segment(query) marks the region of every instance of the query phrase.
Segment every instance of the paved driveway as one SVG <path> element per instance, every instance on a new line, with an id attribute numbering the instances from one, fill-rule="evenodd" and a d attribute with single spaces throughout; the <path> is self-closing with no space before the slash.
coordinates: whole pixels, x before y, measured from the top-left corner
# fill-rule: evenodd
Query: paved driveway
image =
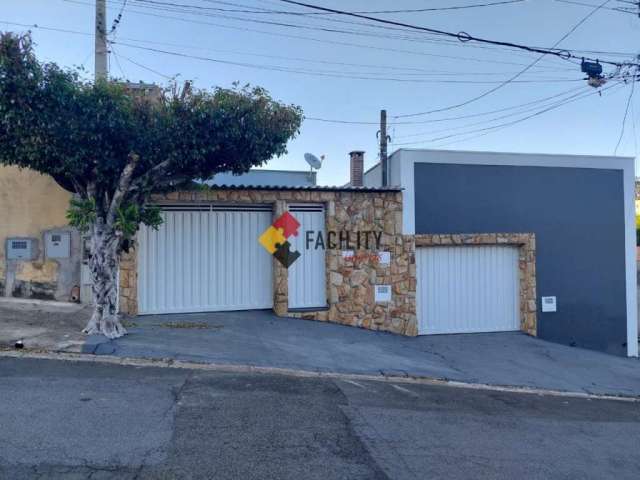
<path id="1" fill-rule="evenodd" d="M 199 362 L 297 369 L 325 372 L 410 375 L 499 385 L 520 386 L 604 394 L 640 395 L 640 362 L 636 359 L 624 358 L 546 342 L 517 332 L 467 335 L 426 336 L 411 338 L 320 322 L 276 317 L 271 311 L 253 311 L 179 315 L 146 316 L 135 318 L 127 336 L 113 342 L 100 337 L 91 337 L 83 347 L 83 352 L 129 357 L 158 359 L 167 358 Z"/>

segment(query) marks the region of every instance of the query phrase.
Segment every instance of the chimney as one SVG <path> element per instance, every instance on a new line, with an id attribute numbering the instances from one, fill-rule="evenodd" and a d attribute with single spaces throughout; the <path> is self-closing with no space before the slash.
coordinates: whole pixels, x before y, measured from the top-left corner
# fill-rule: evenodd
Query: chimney
<path id="1" fill-rule="evenodd" d="M 364 162 L 364 151 L 352 151 L 349 153 L 350 157 L 350 185 L 356 187 L 363 186 Z"/>

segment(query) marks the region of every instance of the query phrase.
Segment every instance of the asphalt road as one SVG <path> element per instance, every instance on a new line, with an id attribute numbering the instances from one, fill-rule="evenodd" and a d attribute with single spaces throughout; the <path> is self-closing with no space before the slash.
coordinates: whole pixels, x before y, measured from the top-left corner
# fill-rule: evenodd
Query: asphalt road
<path id="1" fill-rule="evenodd" d="M 640 403 L 565 398 L 468 390 L 448 387 L 241 374 L 228 374 L 172 369 L 127 367 L 90 363 L 0 358 L 0 479 L 184 479 L 415 479 L 444 478 L 637 479 L 640 475 Z"/>

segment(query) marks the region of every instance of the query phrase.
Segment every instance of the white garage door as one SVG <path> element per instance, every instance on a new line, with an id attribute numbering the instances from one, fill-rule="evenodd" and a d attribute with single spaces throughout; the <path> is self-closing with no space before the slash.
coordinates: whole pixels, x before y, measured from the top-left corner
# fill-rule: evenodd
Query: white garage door
<path id="1" fill-rule="evenodd" d="M 325 250 L 316 242 L 319 234 L 326 242 L 325 227 L 325 214 L 323 205 L 292 205 L 288 209 L 300 224 L 299 235 L 290 237 L 289 241 L 292 245 L 291 249 L 300 252 L 301 256 L 288 268 L 288 300 L 290 309 L 296 309 L 326 307 L 327 301 L 325 265 Z M 312 241 L 307 249 L 307 233 Z"/>
<path id="2" fill-rule="evenodd" d="M 471 333 L 518 330 L 520 326 L 518 248 L 507 246 L 443 246 L 416 248 L 417 290 L 417 309 L 420 334 Z"/>
<path id="3" fill-rule="evenodd" d="M 270 206 L 242 207 L 221 207 L 205 205 L 191 208 L 179 207 L 168 208 L 162 212 L 164 222 L 157 231 L 143 226 L 138 234 L 138 305 L 140 314 L 179 313 L 272 308 L 273 304 L 272 256 L 259 244 L 258 238 L 272 223 L 272 215 Z"/>

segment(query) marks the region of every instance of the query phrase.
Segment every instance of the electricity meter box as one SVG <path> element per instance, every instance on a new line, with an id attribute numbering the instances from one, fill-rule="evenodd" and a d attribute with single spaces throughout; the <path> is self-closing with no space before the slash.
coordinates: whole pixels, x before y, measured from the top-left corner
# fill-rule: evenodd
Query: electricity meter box
<path id="1" fill-rule="evenodd" d="M 6 256 L 7 260 L 34 260 L 36 252 L 35 239 L 31 238 L 8 238 L 6 245 Z"/>
<path id="2" fill-rule="evenodd" d="M 47 258 L 70 258 L 70 243 L 71 237 L 70 232 L 47 232 L 45 235 L 45 252 Z"/>

